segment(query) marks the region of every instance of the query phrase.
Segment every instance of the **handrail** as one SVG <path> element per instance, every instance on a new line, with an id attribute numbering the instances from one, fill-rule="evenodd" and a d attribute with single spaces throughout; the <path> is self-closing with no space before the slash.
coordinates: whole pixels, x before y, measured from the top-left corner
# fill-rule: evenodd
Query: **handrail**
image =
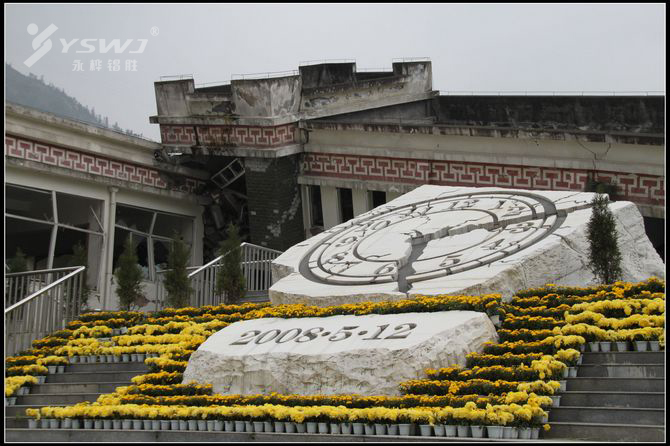
<path id="1" fill-rule="evenodd" d="M 189 79 L 193 79 L 193 74 L 180 74 L 176 75 L 170 75 L 160 76 L 160 81 L 177 80 Z"/>
<path id="2" fill-rule="evenodd" d="M 87 268 L 85 266 L 73 267 L 78 269 L 57 280 L 45 287 L 39 290 L 20 301 L 9 307 L 5 309 L 5 314 L 20 306 L 21 306 L 42 294 L 46 292 L 68 279 L 74 276 Z M 63 270 L 64 268 L 59 269 Z"/>
<path id="3" fill-rule="evenodd" d="M 210 86 L 214 86 L 221 85 L 219 86 L 227 85 L 231 85 L 230 80 L 226 81 L 218 81 L 208 82 L 204 83 L 196 84 L 195 85 L 196 88 L 203 87 L 210 85 Z"/>
<path id="4" fill-rule="evenodd" d="M 254 293 L 266 293 L 271 285 L 272 276 L 271 271 L 272 261 L 283 253 L 277 250 L 244 242 L 239 245 L 240 259 L 240 267 L 247 292 Z M 192 292 L 189 297 L 192 306 L 217 305 L 225 300 L 225 296 L 216 293 L 217 284 L 220 274 L 224 274 L 221 260 L 234 250 L 230 250 L 213 259 L 206 264 L 198 267 L 192 267 L 187 275 Z M 169 270 L 157 271 L 159 279 L 156 284 L 157 288 L 156 310 L 163 306 L 166 300 L 163 274 Z"/>
<path id="5" fill-rule="evenodd" d="M 11 276 L 29 275 L 33 274 L 48 273 L 53 273 L 70 270 L 77 268 L 79 267 L 75 266 L 73 267 L 66 267 L 49 269 L 39 270 L 35 270 L 22 272 L 10 273 L 5 274 L 6 277 Z"/>
<path id="6" fill-rule="evenodd" d="M 244 74 L 240 74 L 236 73 L 231 75 L 231 80 L 254 80 L 275 78 L 282 77 L 294 76 L 299 75 L 299 71 L 295 70 L 289 70 L 285 71 L 267 72 Z"/>
<path id="7" fill-rule="evenodd" d="M 205 265 L 201 266 L 200 268 L 193 272 L 188 275 L 189 279 L 203 270 L 215 264 L 219 261 L 224 257 L 230 253 L 230 250 L 224 254 L 214 259 Z M 273 253 L 281 254 L 282 252 L 280 251 L 257 245 L 245 242 L 243 242 L 239 248 L 241 249 L 246 246 L 248 246 L 266 251 Z"/>
<path id="8" fill-rule="evenodd" d="M 383 67 L 381 68 L 357 68 L 356 71 L 357 73 L 362 72 L 382 72 L 386 73 L 390 72 L 390 73 L 394 72 L 392 67 Z"/>

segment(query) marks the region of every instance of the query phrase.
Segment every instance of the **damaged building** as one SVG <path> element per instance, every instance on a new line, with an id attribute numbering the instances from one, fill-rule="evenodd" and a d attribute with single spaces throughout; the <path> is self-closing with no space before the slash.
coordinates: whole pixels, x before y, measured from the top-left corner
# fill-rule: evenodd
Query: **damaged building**
<path id="1" fill-rule="evenodd" d="M 167 163 L 206 171 L 211 179 L 204 194 L 210 201 L 203 216 L 206 252 L 218 243 L 219 233 L 228 221 L 241 223 L 250 242 L 282 251 L 314 234 L 346 221 L 422 184 L 511 187 L 533 190 L 607 190 L 613 199 L 635 201 L 645 219 L 648 234 L 659 251 L 663 251 L 664 187 L 664 104 L 663 96 L 569 95 L 452 95 L 433 90 L 431 63 L 427 60 L 404 60 L 393 63 L 391 70 L 357 70 L 355 62 L 302 64 L 298 71 L 235 79 L 226 84 L 197 88 L 191 76 L 154 83 L 158 114 L 149 119 L 160 126 L 162 147 L 158 158 Z"/>
<path id="2" fill-rule="evenodd" d="M 663 257 L 665 204 L 664 147 L 664 97 L 640 95 L 456 95 L 433 90 L 431 62 L 427 60 L 401 60 L 386 70 L 358 70 L 355 62 L 303 64 L 295 72 L 241 77 L 220 85 L 197 87 L 191 76 L 155 82 L 157 114 L 149 119 L 160 126 L 160 144 L 13 104 L 6 104 L 5 156 L 6 174 L 5 193 L 6 259 L 20 247 L 30 259 L 30 270 L 44 270 L 68 265 L 75 245 L 86 247 L 90 308 L 118 309 L 113 272 L 125 239 L 130 237 L 142 268 L 147 298 L 144 309 L 154 310 L 171 239 L 181 236 L 190 247 L 190 265 L 195 268 L 214 259 L 228 223 L 239 225 L 244 241 L 280 251 L 384 203 L 423 184 L 476 187 L 493 186 L 537 190 L 607 190 L 613 199 L 635 202 L 644 217 L 647 234 Z"/>

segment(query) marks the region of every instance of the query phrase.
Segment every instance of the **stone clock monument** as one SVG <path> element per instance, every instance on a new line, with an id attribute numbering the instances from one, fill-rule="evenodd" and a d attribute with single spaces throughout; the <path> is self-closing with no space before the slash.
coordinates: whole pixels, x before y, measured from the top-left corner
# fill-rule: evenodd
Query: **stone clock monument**
<path id="1" fill-rule="evenodd" d="M 508 295 L 519 289 L 554 283 L 583 285 L 594 282 L 586 264 L 589 250 L 584 230 L 591 214 L 590 204 L 594 194 L 578 192 L 529 191 L 494 188 L 462 188 L 425 185 L 384 205 L 294 246 L 273 262 L 273 276 L 275 283 L 269 291 L 272 303 L 306 303 L 325 306 L 368 300 L 390 300 L 420 295 L 501 293 Z M 643 280 L 653 275 L 664 276 L 664 266 L 645 234 L 642 219 L 635 205 L 629 202 L 615 202 L 609 205 L 618 220 L 619 243 L 624 256 L 624 280 Z"/>
<path id="2" fill-rule="evenodd" d="M 426 185 L 291 248 L 273 262 L 274 284 L 269 292 L 273 304 L 298 303 L 327 306 L 366 301 L 396 300 L 422 295 L 499 293 L 509 296 L 517 290 L 552 283 L 584 286 L 594 281 L 587 266 L 588 244 L 585 233 L 593 194 L 578 192 L 544 192 L 487 188 L 458 188 Z M 495 328 L 485 313 L 468 311 L 282 319 L 266 318 L 234 323 L 211 336 L 190 358 L 183 380 L 211 383 L 217 393 L 265 393 L 332 394 L 397 395 L 397 382 L 422 376 L 424 369 L 465 363 L 467 353 L 481 351 L 483 343 L 497 339 Z M 609 205 L 617 221 L 617 234 L 623 261 L 624 280 L 639 281 L 652 276 L 664 277 L 664 264 L 645 235 L 642 217 L 633 202 L 616 202 Z"/>

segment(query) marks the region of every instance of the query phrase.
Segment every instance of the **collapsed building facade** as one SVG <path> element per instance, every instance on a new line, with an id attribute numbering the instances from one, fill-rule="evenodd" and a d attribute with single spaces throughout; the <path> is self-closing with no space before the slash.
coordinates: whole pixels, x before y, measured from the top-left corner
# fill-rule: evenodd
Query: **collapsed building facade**
<path id="1" fill-rule="evenodd" d="M 190 266 L 200 266 L 215 258 L 228 222 L 239 226 L 246 242 L 281 251 L 424 184 L 473 187 L 494 186 L 533 190 L 608 191 L 614 200 L 634 201 L 645 218 L 646 233 L 663 258 L 665 202 L 664 127 L 664 96 L 580 96 L 442 95 L 433 89 L 430 61 L 399 61 L 386 71 L 358 71 L 354 62 L 305 65 L 290 74 L 233 80 L 227 84 L 197 88 L 192 78 L 155 82 L 157 114 L 149 119 L 160 126 L 160 144 L 13 104 L 6 104 L 5 157 L 5 255 L 7 260 L 20 248 L 29 258 L 29 270 L 45 270 L 70 265 L 75 244 L 85 247 L 90 308 L 118 309 L 113 275 L 126 238 L 130 237 L 142 268 L 146 297 L 143 309 L 154 310 L 171 240 L 178 235 L 190 246 Z"/>
<path id="2" fill-rule="evenodd" d="M 495 186 L 542 190 L 607 191 L 614 200 L 635 201 L 645 219 L 648 235 L 662 256 L 664 211 L 664 100 L 663 96 L 505 95 L 442 95 L 433 89 L 431 62 L 422 60 L 395 62 L 389 71 L 358 71 L 354 62 L 308 64 L 289 74 L 232 80 L 229 84 L 197 88 L 192 78 L 155 82 L 157 114 L 149 119 L 160 126 L 162 147 L 156 157 L 166 163 L 206 171 L 211 180 L 201 192 L 208 201 L 203 216 L 206 254 L 216 245 L 227 222 L 243 224 L 251 242 L 281 251 L 315 234 L 347 220 L 423 184 L 476 187 Z"/>

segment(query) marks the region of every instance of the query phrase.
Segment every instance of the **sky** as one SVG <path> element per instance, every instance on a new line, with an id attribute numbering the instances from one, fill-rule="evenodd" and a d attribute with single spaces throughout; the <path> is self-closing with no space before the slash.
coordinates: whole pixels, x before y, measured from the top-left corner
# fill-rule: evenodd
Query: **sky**
<path id="1" fill-rule="evenodd" d="M 31 72 L 58 86 L 111 121 L 154 140 L 160 139 L 158 125 L 149 123 L 149 116 L 156 114 L 153 83 L 166 75 L 191 74 L 197 84 L 229 81 L 234 74 L 296 70 L 302 61 L 330 59 L 355 59 L 358 68 L 391 68 L 392 58 L 429 57 L 432 62 L 434 90 L 451 91 L 665 91 L 665 4 L 652 4 L 357 4 L 5 4 L 5 61 L 24 74 Z M 33 48 L 35 38 L 52 24 L 57 28 L 49 37 L 53 46 L 29 68 L 23 62 L 48 44 L 42 43 Z M 120 39 L 121 44 L 133 39 L 122 53 L 100 52 L 101 39 Z M 93 53 L 81 44 L 82 39 L 92 39 Z M 97 59 L 102 62 L 99 72 L 90 68 Z M 30 24 L 37 25 L 37 33 L 29 34 Z"/>

